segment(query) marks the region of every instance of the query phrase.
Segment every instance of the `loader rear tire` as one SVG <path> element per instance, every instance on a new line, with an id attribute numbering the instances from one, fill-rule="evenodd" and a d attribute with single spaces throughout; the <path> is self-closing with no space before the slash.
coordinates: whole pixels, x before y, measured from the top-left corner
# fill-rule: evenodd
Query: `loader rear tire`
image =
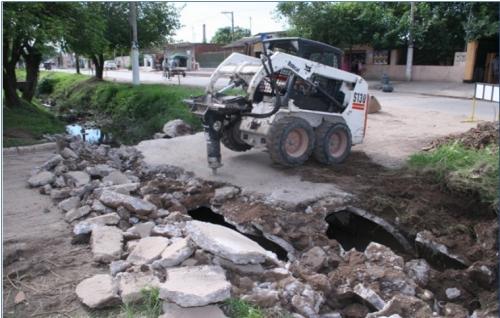
<path id="1" fill-rule="evenodd" d="M 252 148 L 252 146 L 247 144 L 242 140 L 239 127 L 240 125 L 240 121 L 237 121 L 229 126 L 225 127 L 222 136 L 221 141 L 224 146 L 229 149 L 233 151 L 239 152 L 243 152 L 248 150 Z"/>
<path id="2" fill-rule="evenodd" d="M 287 166 L 297 166 L 303 164 L 310 156 L 313 150 L 315 138 L 313 129 L 306 120 L 298 117 L 286 117 L 279 120 L 272 125 L 269 132 L 267 140 L 267 148 L 271 158 L 276 163 Z"/>
<path id="3" fill-rule="evenodd" d="M 332 123 L 324 122 L 315 130 L 316 144 L 313 155 L 314 155 L 315 159 L 321 163 L 329 165 L 343 163 L 350 153 L 352 145 L 352 137 L 349 129 L 344 123 Z"/>

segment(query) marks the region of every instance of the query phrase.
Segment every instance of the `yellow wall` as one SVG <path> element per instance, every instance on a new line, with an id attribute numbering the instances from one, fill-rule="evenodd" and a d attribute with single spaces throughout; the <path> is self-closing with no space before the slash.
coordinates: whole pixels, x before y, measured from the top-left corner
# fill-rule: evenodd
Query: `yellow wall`
<path id="1" fill-rule="evenodd" d="M 464 75 L 463 81 L 472 81 L 473 77 L 474 67 L 476 59 L 476 55 L 478 46 L 478 41 L 472 41 L 467 44 L 466 59 Z"/>

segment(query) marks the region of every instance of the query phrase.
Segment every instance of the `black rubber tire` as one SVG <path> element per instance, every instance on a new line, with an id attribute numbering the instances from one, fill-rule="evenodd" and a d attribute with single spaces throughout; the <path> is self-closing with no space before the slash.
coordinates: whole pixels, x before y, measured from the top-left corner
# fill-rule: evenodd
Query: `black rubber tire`
<path id="1" fill-rule="evenodd" d="M 315 131 L 316 143 L 313 154 L 316 160 L 321 163 L 330 165 L 333 164 L 338 164 L 344 162 L 351 152 L 352 142 L 352 136 L 349 128 L 344 123 L 335 123 L 323 122 Z M 332 154 L 330 140 L 334 134 L 339 134 L 345 138 L 345 145 L 339 154 Z"/>
<path id="2" fill-rule="evenodd" d="M 302 165 L 310 156 L 313 150 L 315 141 L 315 137 L 313 129 L 306 120 L 298 117 L 286 117 L 280 119 L 276 122 L 273 123 L 270 129 L 267 140 L 267 149 L 273 161 L 279 164 L 287 166 L 295 166 Z M 307 136 L 307 143 L 305 151 L 300 156 L 290 156 L 285 147 L 288 136 L 291 132 L 298 129 L 302 129 Z"/>
<path id="3" fill-rule="evenodd" d="M 243 152 L 248 150 L 252 148 L 252 146 L 247 144 L 241 139 L 240 134 L 239 126 L 241 121 L 237 121 L 229 126 L 225 127 L 223 131 L 221 141 L 224 146 L 229 149 L 238 152 Z"/>

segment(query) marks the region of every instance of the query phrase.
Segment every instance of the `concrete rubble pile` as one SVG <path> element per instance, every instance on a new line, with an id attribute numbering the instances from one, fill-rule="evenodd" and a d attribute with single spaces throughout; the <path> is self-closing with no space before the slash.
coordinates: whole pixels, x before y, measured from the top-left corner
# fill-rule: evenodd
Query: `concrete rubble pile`
<path id="1" fill-rule="evenodd" d="M 230 298 L 240 298 L 265 309 L 290 311 L 293 317 L 393 317 L 468 317 L 467 311 L 451 299 L 461 297 L 459 289 L 451 290 L 449 299 L 438 305 L 436 297 L 426 287 L 433 274 L 431 266 L 421 259 L 405 261 L 388 247 L 372 242 L 363 253 L 355 250 L 345 251 L 340 247 L 318 246 L 297 252 L 293 259 L 279 260 L 277 256 L 247 237 L 228 227 L 192 219 L 188 212 L 203 205 L 218 204 L 242 195 L 236 187 L 200 180 L 179 168 L 168 166 L 152 168 L 142 162 L 140 153 L 133 147 L 112 148 L 106 145 L 89 145 L 77 138 L 66 136 L 58 140 L 58 153 L 34 171 L 28 182 L 30 186 L 39 188 L 41 193 L 50 196 L 65 215 L 65 219 L 73 228 L 73 244 L 89 244 L 96 265 L 110 267 L 107 272 L 87 278 L 78 284 L 75 292 L 83 304 L 91 308 L 100 308 L 141 301 L 144 289 L 158 287 L 165 312 L 161 317 L 183 317 L 192 313 L 211 313 L 211 317 L 225 317 L 217 305 Z M 474 317 L 489 317 L 477 310 Z"/>

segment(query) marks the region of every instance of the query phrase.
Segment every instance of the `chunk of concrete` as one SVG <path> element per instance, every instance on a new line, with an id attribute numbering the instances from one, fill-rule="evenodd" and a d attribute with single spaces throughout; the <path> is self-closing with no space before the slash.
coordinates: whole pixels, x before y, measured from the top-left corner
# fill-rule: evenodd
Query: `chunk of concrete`
<path id="1" fill-rule="evenodd" d="M 151 230 L 155 227 L 155 223 L 150 221 L 143 223 L 139 223 L 128 229 L 127 231 L 129 234 L 136 235 L 140 238 L 142 238 L 150 236 L 151 232 Z"/>
<path id="2" fill-rule="evenodd" d="M 155 261 L 155 266 L 160 266 L 164 268 L 176 266 L 180 264 L 192 255 L 194 251 L 193 247 L 191 245 L 189 240 L 185 238 L 177 240 L 169 246 L 163 251 L 159 260 Z"/>
<path id="3" fill-rule="evenodd" d="M 44 185 L 52 183 L 55 179 L 55 175 L 51 172 L 47 171 L 43 171 L 36 174 L 28 179 L 28 184 L 32 187 L 37 187 L 44 186 Z"/>
<path id="4" fill-rule="evenodd" d="M 60 152 L 63 158 L 68 159 L 74 159 L 78 158 L 78 156 L 74 151 L 67 147 Z"/>
<path id="5" fill-rule="evenodd" d="M 103 178 L 103 182 L 110 182 L 114 185 L 126 184 L 131 182 L 127 176 L 121 172 L 116 170 L 111 172 L 108 175 Z"/>
<path id="6" fill-rule="evenodd" d="M 159 279 L 155 275 L 139 272 L 124 272 L 122 273 L 118 273 L 116 277 L 118 282 L 118 286 L 122 301 L 125 304 L 138 302 L 143 299 L 143 295 L 142 290 L 156 288 L 158 288 L 160 283 Z"/>
<path id="7" fill-rule="evenodd" d="M 65 174 L 66 182 L 74 187 L 80 187 L 85 185 L 90 182 L 90 177 L 86 172 L 80 171 L 70 171 Z"/>
<path id="8" fill-rule="evenodd" d="M 237 188 L 232 186 L 223 186 L 225 187 L 217 188 L 215 191 L 212 201 L 215 204 L 221 204 L 225 201 L 233 198 L 241 191 Z"/>
<path id="9" fill-rule="evenodd" d="M 160 298 L 173 302 L 180 306 L 185 307 L 205 306 L 209 304 L 223 301 L 230 298 L 231 285 L 226 279 L 224 271 L 220 266 L 213 266 L 208 265 L 204 266 L 198 266 L 174 268 L 167 270 L 167 279 L 164 283 L 160 285 Z"/>
<path id="10" fill-rule="evenodd" d="M 396 254 L 388 247 L 378 243 L 372 242 L 366 248 L 364 253 L 367 260 L 376 264 L 383 265 L 389 265 L 394 267 L 403 268 L 404 264 L 404 261 L 402 257 Z"/>
<path id="11" fill-rule="evenodd" d="M 90 308 L 101 308 L 111 306 L 116 304 L 119 302 L 118 289 L 111 276 L 107 274 L 99 274 L 89 278 L 88 278 L 79 283 L 76 288 L 76 293 L 80 301 Z"/>
<path id="12" fill-rule="evenodd" d="M 171 138 L 191 134 L 192 130 L 192 127 L 181 119 L 176 119 L 170 121 L 165 124 L 164 125 L 162 130 L 165 134 L 167 136 Z"/>
<path id="13" fill-rule="evenodd" d="M 405 263 L 405 273 L 417 283 L 421 286 L 426 286 L 429 281 L 431 267 L 425 259 L 415 259 L 409 261 Z"/>
<path id="14" fill-rule="evenodd" d="M 72 209 L 65 214 L 65 219 L 67 222 L 71 222 L 78 219 L 83 217 L 89 214 L 91 210 L 91 209 L 88 205 L 81 207 Z"/>
<path id="15" fill-rule="evenodd" d="M 177 305 L 173 303 L 167 302 L 163 302 L 163 310 L 164 314 L 158 317 L 161 318 L 227 318 L 223 312 L 218 306 L 214 305 L 205 306 L 199 307 L 194 307 L 184 308 Z"/>
<path id="16" fill-rule="evenodd" d="M 58 204 L 58 207 L 64 211 L 67 212 L 78 207 L 80 203 L 80 198 L 77 196 L 73 196 L 71 197 L 66 199 L 62 201 Z"/>
<path id="17" fill-rule="evenodd" d="M 386 303 L 376 292 L 362 284 L 358 284 L 353 288 L 354 293 L 355 293 L 366 301 L 378 310 L 381 310 L 386 304 Z"/>
<path id="18" fill-rule="evenodd" d="M 149 202 L 142 200 L 142 199 L 108 190 L 104 190 L 100 196 L 99 199 L 102 203 L 108 206 L 115 208 L 122 206 L 131 211 L 143 216 L 147 215 L 156 210 L 156 206 Z"/>
<path id="19" fill-rule="evenodd" d="M 115 260 L 117 261 L 112 261 L 109 266 L 111 275 L 114 276 L 115 276 L 119 273 L 124 271 L 128 269 L 132 264 L 124 260 Z"/>
<path id="20" fill-rule="evenodd" d="M 97 226 L 92 230 L 91 239 L 91 247 L 94 261 L 104 263 L 109 263 L 115 260 L 120 259 L 122 253 L 123 239 L 122 231 L 116 227 L 104 226 Z"/>
<path id="21" fill-rule="evenodd" d="M 109 225 L 117 225 L 120 220 L 120 216 L 114 212 L 103 215 L 87 219 L 76 224 L 73 229 L 73 233 L 76 235 L 85 234 L 91 233 L 92 229 L 98 226 Z"/>
<path id="22" fill-rule="evenodd" d="M 130 254 L 126 260 L 135 265 L 148 264 L 159 258 L 161 254 L 169 244 L 169 240 L 165 238 L 161 237 L 146 237 L 139 240 L 137 244 Z"/>
<path id="23" fill-rule="evenodd" d="M 156 225 L 152 230 L 152 235 L 168 237 L 178 237 L 182 236 L 182 231 L 180 227 L 176 224 L 174 223 L 175 224 Z"/>
<path id="24" fill-rule="evenodd" d="M 235 231 L 226 227 L 209 223 L 197 221 L 189 221 L 186 225 L 186 229 L 192 240 L 201 248 L 218 256 L 228 259 L 237 264 L 246 264 L 251 263 L 255 264 L 264 262 L 267 256 L 276 257 L 273 253 L 267 251 L 255 242 Z"/>

